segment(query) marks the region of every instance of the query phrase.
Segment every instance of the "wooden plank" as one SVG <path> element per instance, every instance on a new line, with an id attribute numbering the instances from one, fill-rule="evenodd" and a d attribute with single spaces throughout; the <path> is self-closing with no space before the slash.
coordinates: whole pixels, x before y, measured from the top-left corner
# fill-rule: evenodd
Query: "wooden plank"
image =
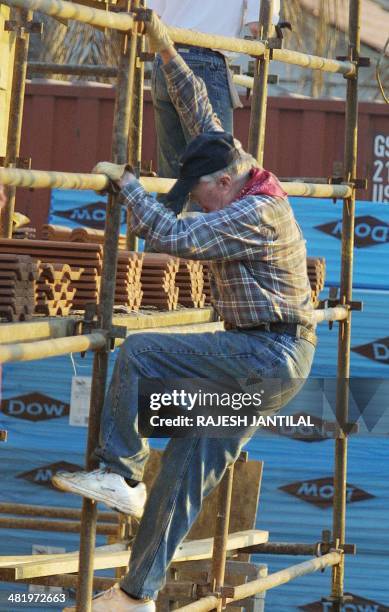
<path id="1" fill-rule="evenodd" d="M 61 555 L 55 555 L 54 558 L 42 560 L 42 558 L 28 562 L 16 563 L 12 566 L 2 565 L 9 570 L 13 570 L 13 579 L 18 580 L 35 577 L 55 575 L 61 573 L 74 573 L 78 571 L 78 552 Z M 213 538 L 207 538 L 202 540 L 184 542 L 177 550 L 173 562 L 180 562 L 207 559 L 212 557 Z M 248 530 L 228 535 L 227 550 L 230 554 L 250 545 L 268 542 L 268 532 L 261 530 Z M 95 549 L 94 570 L 107 569 L 128 566 L 130 550 L 108 552 Z"/>

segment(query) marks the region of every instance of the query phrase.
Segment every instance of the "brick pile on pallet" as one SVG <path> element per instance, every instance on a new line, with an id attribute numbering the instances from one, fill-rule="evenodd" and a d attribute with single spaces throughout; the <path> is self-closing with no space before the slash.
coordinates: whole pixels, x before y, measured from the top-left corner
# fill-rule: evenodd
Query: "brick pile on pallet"
<path id="1" fill-rule="evenodd" d="M 86 243 L 103 244 L 105 234 L 104 230 L 83 227 L 71 228 L 64 226 L 52 224 L 47 224 L 43 226 L 43 238 L 47 240 L 58 241 L 62 240 L 67 241 Z M 126 249 L 126 237 L 123 235 L 119 235 L 119 249 Z"/>
<path id="2" fill-rule="evenodd" d="M 36 237 L 36 229 L 37 228 L 28 226 L 26 227 L 21 227 L 14 230 L 13 230 L 12 234 L 12 238 L 17 239 L 35 239 Z"/>
<path id="3" fill-rule="evenodd" d="M 118 254 L 118 260 L 116 281 L 115 294 L 115 299 L 114 301 L 116 305 L 123 305 L 132 310 L 138 311 L 141 305 L 143 296 L 141 280 L 142 271 L 143 253 L 127 251 L 120 251 Z"/>
<path id="4" fill-rule="evenodd" d="M 211 303 L 211 292 L 210 288 L 209 271 L 209 266 L 207 262 L 203 262 L 203 291 L 205 295 L 205 304 L 207 305 Z"/>
<path id="5" fill-rule="evenodd" d="M 57 225 L 51 224 L 47 224 L 42 226 L 42 237 L 44 240 L 57 241 L 71 241 L 72 229 L 66 226 Z"/>
<path id="6" fill-rule="evenodd" d="M 181 259 L 179 269 L 175 279 L 176 284 L 179 289 L 179 304 L 187 307 L 202 308 L 205 304 L 206 296 L 203 292 L 204 283 L 203 266 L 201 262 L 197 261 Z"/>
<path id="7" fill-rule="evenodd" d="M 180 266 L 179 259 L 166 254 L 154 253 L 145 253 L 143 263 L 141 281 L 143 294 L 142 303 L 142 307 L 152 306 L 158 309 L 165 310 L 174 310 L 178 307 L 179 289 L 175 283 L 175 278 Z"/>
<path id="8" fill-rule="evenodd" d="M 33 259 L 38 260 L 44 263 L 54 263 L 67 264 L 74 270 L 79 270 L 79 268 L 83 268 L 80 278 L 71 282 L 71 287 L 76 289 L 72 303 L 72 307 L 76 309 L 83 309 L 87 303 L 95 303 L 98 301 L 102 266 L 102 246 L 94 244 L 85 244 L 61 241 L 27 240 L 0 239 L 0 253 L 29 254 Z"/>
<path id="9" fill-rule="evenodd" d="M 82 268 L 73 268 L 67 264 L 55 263 L 57 264 L 45 263 L 39 264 L 39 274 L 37 284 L 36 307 L 35 312 L 49 316 L 67 316 L 71 310 L 76 290 L 74 283 L 79 281 L 84 269 Z"/>
<path id="10" fill-rule="evenodd" d="M 36 262 L 32 258 L 27 255 L 20 255 L 12 253 L 0 253 L 0 316 L 10 322 L 27 320 L 31 318 L 35 308 L 35 300 L 36 282 L 38 275 L 38 267 Z"/>
<path id="11" fill-rule="evenodd" d="M 75 242 L 90 243 L 100 244 L 104 244 L 104 240 L 105 234 L 104 230 L 95 229 L 91 228 L 73 228 L 71 235 L 70 240 Z M 126 236 L 122 235 L 119 235 L 119 241 L 118 246 L 120 250 L 126 250 Z"/>
<path id="12" fill-rule="evenodd" d="M 311 298 L 314 306 L 317 306 L 319 302 L 319 296 L 320 292 L 324 289 L 325 282 L 326 266 L 324 258 L 319 258 L 307 257 L 307 265 L 308 275 L 311 287 Z"/>

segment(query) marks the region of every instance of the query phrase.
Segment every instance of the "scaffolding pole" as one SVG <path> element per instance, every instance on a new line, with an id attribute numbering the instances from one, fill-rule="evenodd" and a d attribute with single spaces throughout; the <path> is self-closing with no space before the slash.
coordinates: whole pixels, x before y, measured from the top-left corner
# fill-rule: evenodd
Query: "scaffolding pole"
<path id="1" fill-rule="evenodd" d="M 11 15 L 15 20 L 16 37 L 11 94 L 10 101 L 9 120 L 5 161 L 4 166 L 16 166 L 20 150 L 20 146 L 22 125 L 27 61 L 29 42 L 29 35 L 28 24 L 31 23 L 32 13 L 24 8 L 12 10 Z M 10 185 L 7 190 L 7 202 L 3 212 L 0 228 L 1 237 L 12 238 L 13 222 L 13 217 L 15 205 L 16 188 Z"/>
<path id="2" fill-rule="evenodd" d="M 340 546 L 345 542 L 347 460 L 348 440 L 343 428 L 348 420 L 348 412 L 349 396 L 348 381 L 350 370 L 351 311 L 348 318 L 339 323 L 336 410 L 337 421 L 339 425 L 339 433 L 335 441 L 334 474 L 333 519 L 333 542 Z M 361 0 L 350 0 L 349 9 L 349 56 L 356 66 L 355 76 L 347 81 L 346 115 L 345 120 L 345 138 L 344 171 L 346 180 L 351 181 L 356 178 L 357 166 L 358 85 L 358 64 L 360 49 L 360 34 Z M 355 203 L 355 190 L 350 197 L 344 200 L 343 209 L 340 290 L 340 301 L 342 305 L 350 304 L 352 297 Z M 340 612 L 343 603 L 344 591 L 344 557 L 333 569 L 331 598 L 335 610 Z"/>
<path id="3" fill-rule="evenodd" d="M 138 178 L 140 177 L 141 169 L 142 141 L 143 117 L 143 99 L 144 77 L 144 62 L 140 60 L 140 56 L 144 49 L 144 37 L 137 33 L 133 33 L 134 39 L 131 51 L 134 56 L 134 65 L 135 71 L 134 75 L 133 98 L 132 104 L 133 110 L 131 117 L 130 128 L 128 138 L 128 148 L 127 159 L 129 164 L 133 167 Z M 131 213 L 128 207 L 127 212 L 126 237 L 126 248 L 129 250 L 137 250 L 138 246 L 138 241 L 135 235 L 131 232 L 130 223 Z M 140 0 L 136 0 L 135 8 L 139 8 L 144 6 L 144 2 Z"/>
<path id="4" fill-rule="evenodd" d="M 225 603 L 242 600 L 289 582 L 301 576 L 338 564 L 341 559 L 341 553 L 334 551 L 320 557 L 303 562 L 289 567 L 263 578 L 234 587 L 234 596 L 226 598 Z M 219 598 L 214 595 L 210 595 L 188 605 L 178 608 L 176 612 L 208 612 L 216 608 L 218 604 Z"/>
<path id="5" fill-rule="evenodd" d="M 267 87 L 270 57 L 270 51 L 267 47 L 263 56 L 256 61 L 256 68 L 253 86 L 253 94 L 251 108 L 249 134 L 248 149 L 252 156 L 256 158 L 260 166 L 263 166 L 263 160 L 266 122 L 267 100 Z M 260 4 L 259 25 L 259 30 L 258 37 L 266 40 L 269 38 L 272 26 L 273 8 L 273 0 L 262 0 Z"/>
<path id="6" fill-rule="evenodd" d="M 135 65 L 135 56 L 131 52 L 131 45 L 127 36 L 123 35 L 122 45 L 116 90 L 113 133 L 112 156 L 113 162 L 119 164 L 126 163 Z M 120 229 L 121 208 L 118 204 L 118 196 L 110 195 L 108 200 L 106 217 L 103 264 L 98 317 L 100 327 L 109 333 L 112 324 L 118 253 L 118 241 Z M 77 612 L 90 612 L 93 581 L 94 553 L 96 537 L 97 505 L 94 501 L 84 498 L 81 523 L 79 576 L 77 594 Z M 95 353 L 93 368 L 93 383 L 91 396 L 86 457 L 86 471 L 92 470 L 98 466 L 92 454 L 98 443 L 100 422 L 105 393 L 109 354 L 108 348 Z M 124 14 L 117 17 L 127 19 Z"/>

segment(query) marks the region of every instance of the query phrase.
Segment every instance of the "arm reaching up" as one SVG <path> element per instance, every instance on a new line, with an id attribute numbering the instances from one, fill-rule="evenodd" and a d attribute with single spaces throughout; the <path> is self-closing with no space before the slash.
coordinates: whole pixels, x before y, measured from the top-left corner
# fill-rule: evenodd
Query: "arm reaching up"
<path id="1" fill-rule="evenodd" d="M 204 82 L 196 77 L 176 51 L 165 26 L 154 12 L 151 21 L 145 24 L 150 47 L 155 52 L 159 52 L 164 65 L 163 69 L 167 83 L 169 94 L 174 105 L 183 123 L 192 137 L 204 132 L 224 131 L 217 116 L 213 111 Z"/>

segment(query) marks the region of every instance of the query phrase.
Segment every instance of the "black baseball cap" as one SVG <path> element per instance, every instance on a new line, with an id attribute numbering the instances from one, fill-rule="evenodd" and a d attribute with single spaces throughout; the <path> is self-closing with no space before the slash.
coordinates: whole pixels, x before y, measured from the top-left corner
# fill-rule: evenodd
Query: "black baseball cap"
<path id="1" fill-rule="evenodd" d="M 172 200 L 186 197 L 198 182 L 201 176 L 207 175 L 225 168 L 238 158 L 239 154 L 238 150 L 235 145 L 233 136 L 226 132 L 206 132 L 199 135 L 189 142 L 180 160 L 180 164 L 179 177 L 173 187 L 167 195 L 167 200 Z"/>

